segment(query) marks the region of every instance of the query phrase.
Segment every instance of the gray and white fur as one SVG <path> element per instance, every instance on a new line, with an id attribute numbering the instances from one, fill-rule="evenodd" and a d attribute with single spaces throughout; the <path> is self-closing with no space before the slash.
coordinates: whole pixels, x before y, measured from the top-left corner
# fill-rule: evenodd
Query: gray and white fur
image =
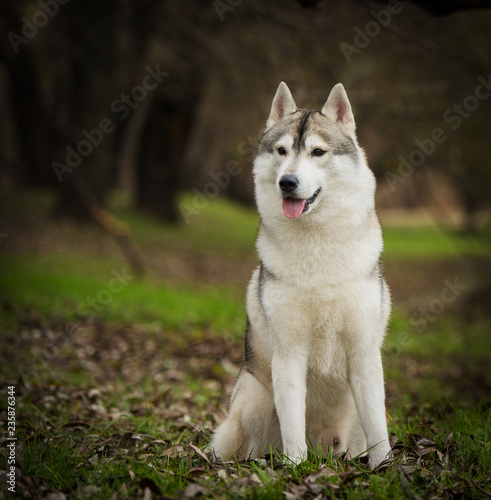
<path id="1" fill-rule="evenodd" d="M 281 82 L 275 95 L 265 131 L 260 140 L 254 166 L 255 192 L 261 223 L 256 244 L 260 260 L 248 287 L 247 310 L 246 356 L 232 395 L 228 417 L 216 430 L 210 449 L 221 460 L 258 458 L 274 447 L 296 464 L 306 459 L 308 446 L 336 453 L 347 451 L 354 457 L 368 451 L 372 469 L 390 454 L 385 411 L 385 398 L 381 350 L 391 307 L 389 290 L 381 272 L 380 255 L 383 247 L 382 232 L 374 206 L 375 178 L 357 141 L 351 106 L 342 83 L 335 85 L 321 111 L 298 109 L 286 84 Z"/>

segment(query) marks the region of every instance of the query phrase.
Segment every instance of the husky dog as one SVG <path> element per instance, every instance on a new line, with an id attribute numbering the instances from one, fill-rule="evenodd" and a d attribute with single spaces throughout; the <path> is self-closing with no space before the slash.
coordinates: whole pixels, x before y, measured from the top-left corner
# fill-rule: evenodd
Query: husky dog
<path id="1" fill-rule="evenodd" d="M 247 300 L 248 322 L 245 343 L 245 359 L 232 394 L 228 417 L 217 429 L 210 448 L 219 459 L 247 459 L 260 457 L 273 446 L 296 465 L 307 458 L 308 445 L 324 452 L 349 452 L 352 457 L 368 452 L 372 469 L 382 462 L 390 452 L 387 430 L 381 348 L 390 312 L 390 293 L 381 271 L 380 255 L 383 247 L 382 233 L 374 205 L 375 179 L 357 142 L 351 106 L 342 83 L 335 85 L 321 111 L 298 108 L 286 84 L 281 82 L 275 95 L 265 131 L 260 140 L 254 165 L 255 193 L 261 221 L 256 244 L 260 260 L 248 287 Z"/>

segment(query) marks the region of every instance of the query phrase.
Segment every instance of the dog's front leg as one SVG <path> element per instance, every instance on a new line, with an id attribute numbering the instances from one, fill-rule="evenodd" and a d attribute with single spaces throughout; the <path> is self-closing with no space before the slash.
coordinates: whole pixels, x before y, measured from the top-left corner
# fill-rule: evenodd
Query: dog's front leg
<path id="1" fill-rule="evenodd" d="M 350 377 L 350 384 L 355 403 L 367 441 L 368 452 L 372 469 L 385 459 L 391 450 L 388 438 L 387 426 L 385 412 L 385 395 L 382 364 L 380 352 L 373 346 L 364 345 L 356 350 L 350 357 L 349 365 Z"/>
<path id="2" fill-rule="evenodd" d="M 275 405 L 280 424 L 283 447 L 283 453 L 296 464 L 307 458 L 306 432 L 305 416 L 306 412 L 306 387 L 307 357 L 298 353 L 286 356 L 278 354 L 273 357 L 272 364 L 272 379 Z"/>

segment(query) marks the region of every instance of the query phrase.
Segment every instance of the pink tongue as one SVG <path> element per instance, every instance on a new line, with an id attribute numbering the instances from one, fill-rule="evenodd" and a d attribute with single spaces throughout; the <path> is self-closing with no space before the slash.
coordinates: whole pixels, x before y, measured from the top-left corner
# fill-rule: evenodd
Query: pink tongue
<path id="1" fill-rule="evenodd" d="M 282 201 L 282 205 L 283 211 L 286 217 L 291 218 L 297 218 L 302 214 L 306 201 L 305 199 L 298 199 L 284 198 Z"/>

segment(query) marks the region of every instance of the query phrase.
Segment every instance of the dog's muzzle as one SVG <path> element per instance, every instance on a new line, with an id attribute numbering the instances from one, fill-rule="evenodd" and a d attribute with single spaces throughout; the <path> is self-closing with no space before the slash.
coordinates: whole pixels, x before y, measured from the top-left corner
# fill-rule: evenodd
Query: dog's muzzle
<path id="1" fill-rule="evenodd" d="M 311 204 L 315 202 L 322 188 L 318 188 L 314 194 L 310 198 L 306 199 L 296 198 L 287 196 L 282 199 L 282 206 L 284 214 L 287 218 L 296 218 L 308 211 Z"/>

